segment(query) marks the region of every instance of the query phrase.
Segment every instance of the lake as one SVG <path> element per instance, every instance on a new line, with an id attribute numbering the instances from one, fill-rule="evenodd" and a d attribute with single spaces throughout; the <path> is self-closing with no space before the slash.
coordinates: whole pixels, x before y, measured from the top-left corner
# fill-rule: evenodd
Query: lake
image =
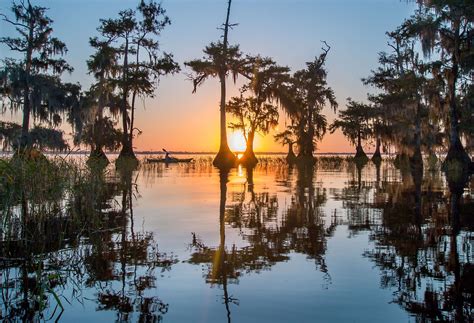
<path id="1" fill-rule="evenodd" d="M 320 158 L 314 167 L 290 167 L 279 157 L 263 158 L 255 169 L 236 168 L 228 172 L 221 172 L 212 166 L 210 157 L 196 156 L 196 162 L 187 164 L 142 163 L 137 171 L 119 172 L 112 165 L 98 178 L 91 176 L 83 180 L 83 189 L 64 193 L 63 200 L 36 207 L 49 214 L 61 214 L 40 223 L 44 242 L 29 241 L 27 253 L 17 240 L 3 241 L 0 265 L 1 299 L 1 318 L 9 320 L 57 320 L 68 322 L 118 321 L 163 322 L 359 322 L 472 321 L 474 317 L 474 182 L 471 178 L 462 188 L 450 186 L 439 169 L 425 170 L 423 176 L 412 176 L 410 170 L 397 169 L 391 160 L 384 160 L 381 165 L 357 165 L 344 158 Z M 25 228 L 36 227 L 40 224 L 30 222 Z M 2 232 L 19 230 L 4 226 Z M 27 206 L 34 210 L 34 202 Z"/>

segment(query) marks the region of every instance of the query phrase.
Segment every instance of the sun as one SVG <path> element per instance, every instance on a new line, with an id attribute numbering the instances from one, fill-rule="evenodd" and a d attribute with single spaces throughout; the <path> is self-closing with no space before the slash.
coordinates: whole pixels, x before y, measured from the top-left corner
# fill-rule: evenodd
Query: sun
<path id="1" fill-rule="evenodd" d="M 244 152 L 246 149 L 246 141 L 241 131 L 235 131 L 230 135 L 229 142 L 229 146 L 232 151 L 237 152 Z"/>

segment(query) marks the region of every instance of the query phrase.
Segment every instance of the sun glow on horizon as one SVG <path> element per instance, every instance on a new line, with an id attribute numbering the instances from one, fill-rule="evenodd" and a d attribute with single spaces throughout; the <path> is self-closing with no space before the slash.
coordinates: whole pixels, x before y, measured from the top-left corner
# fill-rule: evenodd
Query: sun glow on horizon
<path id="1" fill-rule="evenodd" d="M 242 132 L 240 131 L 235 131 L 230 134 L 229 142 L 229 146 L 232 151 L 237 152 L 244 152 L 246 149 L 246 141 L 244 136 Z"/>

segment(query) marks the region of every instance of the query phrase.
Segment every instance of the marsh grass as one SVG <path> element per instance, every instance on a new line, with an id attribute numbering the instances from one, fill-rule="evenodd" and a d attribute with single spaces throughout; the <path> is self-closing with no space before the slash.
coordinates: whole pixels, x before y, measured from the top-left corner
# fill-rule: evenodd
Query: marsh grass
<path id="1" fill-rule="evenodd" d="M 319 156 L 317 157 L 316 158 L 316 166 L 318 169 L 329 170 L 342 170 L 347 163 L 352 162 L 354 158 L 350 156 L 343 156 L 345 157 L 337 156 Z"/>
<path id="2" fill-rule="evenodd" d="M 111 180 L 104 169 L 99 170 L 84 166 L 81 161 L 69 160 L 58 156 L 47 159 L 29 160 L 14 158 L 0 161 L 0 206 L 2 210 L 2 236 L 4 240 L 11 240 L 15 231 L 18 235 L 23 230 L 28 229 L 27 234 L 35 236 L 35 232 L 39 234 L 48 228 L 43 227 L 48 221 L 50 226 L 52 222 L 73 222 L 84 215 L 85 210 L 98 210 L 102 205 L 101 199 L 109 188 Z M 5 230 L 15 224 L 22 227 L 12 231 Z M 91 211 L 87 215 L 92 216 Z"/>
<path id="3" fill-rule="evenodd" d="M 41 312 L 49 306 L 49 298 L 53 298 L 56 304 L 54 312 L 63 310 L 63 304 L 57 292 L 57 287 L 62 285 L 71 271 L 63 270 L 72 267 L 74 255 L 68 254 L 68 266 L 55 266 L 48 256 L 60 250 L 67 250 L 71 247 L 77 246 L 86 229 L 90 230 L 96 228 L 99 223 L 98 211 L 103 207 L 105 182 L 104 173 L 95 172 L 76 161 L 59 157 L 30 159 L 14 157 L 0 160 L 0 199 L 1 217 L 0 240 L 0 268 L 4 274 L 12 270 L 17 274 L 12 274 L 14 284 L 27 290 L 22 298 L 7 298 L 6 304 L 10 315 L 21 311 L 23 319 L 36 319 L 34 308 Z M 57 255 L 56 262 L 64 256 L 64 252 L 60 252 L 61 256 Z M 5 275 L 5 279 L 11 276 Z"/>
<path id="4" fill-rule="evenodd" d="M 44 320 L 58 320 L 69 303 L 76 302 L 83 303 L 83 288 L 100 288 L 101 282 L 114 282 L 121 281 L 128 286 L 139 286 L 144 289 L 153 287 L 154 269 L 166 270 L 178 261 L 175 257 L 159 252 L 152 234 L 147 232 L 135 232 L 133 225 L 133 200 L 139 196 L 136 184 L 137 164 L 124 165 L 120 168 L 87 163 L 83 160 L 54 156 L 49 158 L 29 159 L 12 158 L 0 160 L 0 204 L 1 208 L 0 261 L 0 285 L 9 287 L 1 296 L 2 309 L 0 313 L 0 319 L 33 321 Z M 138 297 L 139 293 L 132 291 L 123 294 L 123 287 L 115 290 L 112 294 L 97 292 L 98 306 L 108 310 L 130 307 L 135 312 L 144 312 L 149 319 L 157 318 L 166 313 L 168 305 L 156 297 L 150 299 Z M 133 275 L 128 271 L 142 268 L 147 277 Z M 127 295 L 136 295 L 135 299 Z"/>

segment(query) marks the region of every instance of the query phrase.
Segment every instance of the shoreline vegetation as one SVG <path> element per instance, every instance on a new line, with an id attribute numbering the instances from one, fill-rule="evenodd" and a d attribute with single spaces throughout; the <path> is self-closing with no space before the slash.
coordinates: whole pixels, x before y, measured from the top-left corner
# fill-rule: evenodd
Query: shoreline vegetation
<path id="1" fill-rule="evenodd" d="M 90 151 L 86 150 L 71 151 L 65 152 L 42 150 L 42 153 L 48 155 L 86 155 L 90 154 Z M 204 152 L 186 151 L 169 151 L 170 154 L 175 155 L 215 155 L 218 153 L 215 151 Z M 340 155 L 345 156 L 354 156 L 353 152 L 315 152 L 314 155 L 319 156 L 331 155 L 336 156 Z M 164 155 L 167 153 L 160 151 L 148 151 L 135 151 L 135 154 L 140 155 Z M 286 155 L 288 152 L 269 152 L 255 151 L 254 153 L 257 155 Z M 8 156 L 13 155 L 16 151 L 6 150 L 4 151 L 0 151 L 0 155 L 4 155 Z M 104 153 L 107 155 L 117 155 L 121 152 L 118 151 L 112 152 L 105 151 Z M 382 153 L 382 156 L 395 156 L 395 153 Z M 368 150 L 367 154 L 372 154 L 374 153 Z M 239 151 L 238 153 L 244 153 L 244 151 Z"/>

